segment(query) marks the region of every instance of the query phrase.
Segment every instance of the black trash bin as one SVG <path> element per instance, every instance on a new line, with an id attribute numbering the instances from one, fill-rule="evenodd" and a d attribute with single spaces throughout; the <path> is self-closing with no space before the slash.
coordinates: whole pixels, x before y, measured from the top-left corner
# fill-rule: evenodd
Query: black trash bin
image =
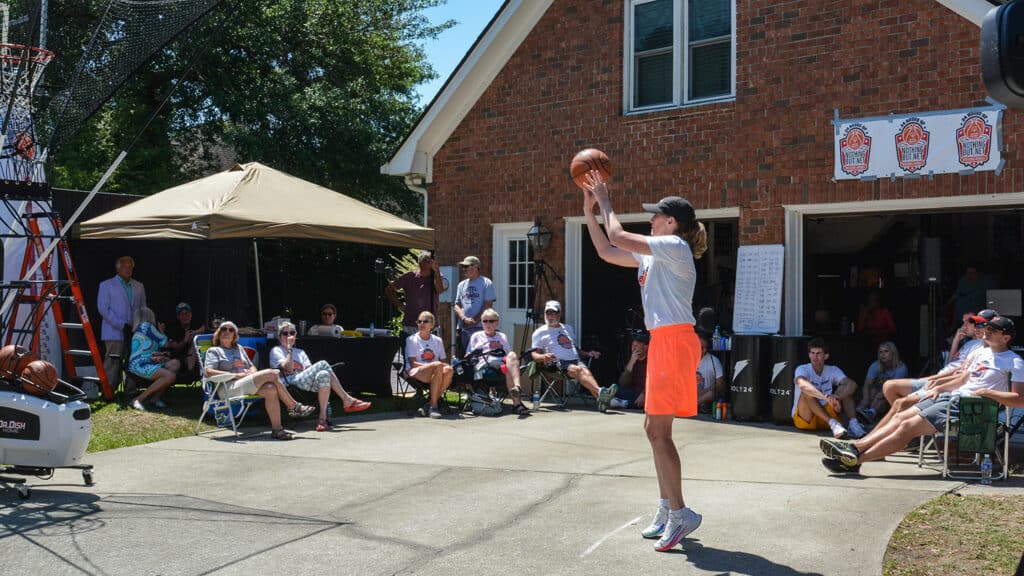
<path id="1" fill-rule="evenodd" d="M 771 419 L 777 424 L 785 424 L 792 425 L 792 416 L 794 381 L 794 371 L 797 366 L 808 362 L 806 345 L 810 338 L 805 336 L 772 336 L 771 341 L 772 346 L 771 363 L 771 380 L 769 388 Z"/>
<path id="2" fill-rule="evenodd" d="M 731 417 L 743 421 L 759 421 L 764 419 L 768 411 L 768 384 L 769 380 L 768 365 L 770 358 L 770 337 L 763 335 L 743 335 L 737 334 L 732 337 L 732 376 L 730 384 L 730 400 L 732 412 Z"/>

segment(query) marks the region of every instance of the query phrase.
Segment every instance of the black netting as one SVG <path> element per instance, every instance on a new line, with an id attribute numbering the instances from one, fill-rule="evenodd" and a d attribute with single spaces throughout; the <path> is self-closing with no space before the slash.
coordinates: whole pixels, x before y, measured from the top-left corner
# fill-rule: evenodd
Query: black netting
<path id="1" fill-rule="evenodd" d="M 153 57 L 173 39 L 202 19 L 223 0 L 111 0 L 77 66 L 66 68 L 66 77 L 58 82 L 65 87 L 50 102 L 45 113 L 46 127 L 40 126 L 47 134 L 39 136 L 47 141 L 48 154 L 52 154 L 80 128 L 139 68 Z"/>

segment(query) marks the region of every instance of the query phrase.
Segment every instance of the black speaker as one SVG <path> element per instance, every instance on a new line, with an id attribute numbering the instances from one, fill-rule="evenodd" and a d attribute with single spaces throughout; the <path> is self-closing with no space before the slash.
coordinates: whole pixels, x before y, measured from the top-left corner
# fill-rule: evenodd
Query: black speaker
<path id="1" fill-rule="evenodd" d="M 922 282 L 926 284 L 939 284 L 941 281 L 941 238 L 922 238 L 920 246 L 921 270 L 921 274 Z"/>

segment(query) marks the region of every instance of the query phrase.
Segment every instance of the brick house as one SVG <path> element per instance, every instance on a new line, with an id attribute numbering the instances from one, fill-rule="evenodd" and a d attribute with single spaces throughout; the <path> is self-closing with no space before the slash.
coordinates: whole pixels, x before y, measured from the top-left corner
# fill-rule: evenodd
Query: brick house
<path id="1" fill-rule="evenodd" d="M 568 176 L 568 162 L 576 149 L 602 148 L 613 160 L 613 203 L 622 220 L 645 233 L 647 219 L 639 205 L 672 193 L 690 198 L 710 232 L 711 250 L 697 265 L 701 280 L 694 305 L 718 308 L 726 326 L 738 246 L 781 243 L 785 246 L 782 333 L 836 335 L 854 320 L 869 290 L 877 290 L 896 318 L 900 348 L 908 360 L 928 353 L 927 315 L 951 317 L 953 304 L 945 306 L 967 264 L 976 263 L 1001 288 L 1020 289 L 1024 275 L 1005 262 L 1020 261 L 1024 199 L 1019 115 L 989 101 L 979 72 L 979 28 L 965 16 L 991 6 L 982 0 L 905 1 L 625 0 L 507 0 L 382 172 L 402 177 L 428 199 L 429 225 L 437 230 L 437 250 L 441 264 L 453 264 L 467 254 L 479 255 L 498 288 L 498 310 L 513 319 L 524 318 L 535 281 L 526 235 L 537 217 L 554 235 L 542 258 L 552 267 L 539 296 L 563 299 L 567 319 L 583 334 L 609 349 L 622 329 L 634 321 L 640 299 L 631 270 L 616 270 L 596 259 L 581 218 L 581 194 Z M 846 179 L 835 178 L 836 120 L 972 110 L 995 110 L 1002 119 L 1001 169 Z M 938 285 L 929 288 L 923 269 L 941 262 Z"/>

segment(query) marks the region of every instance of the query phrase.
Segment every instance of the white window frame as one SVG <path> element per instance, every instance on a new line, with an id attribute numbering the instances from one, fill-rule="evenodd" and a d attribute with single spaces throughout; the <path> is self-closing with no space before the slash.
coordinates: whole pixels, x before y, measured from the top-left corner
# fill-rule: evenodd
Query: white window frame
<path id="1" fill-rule="evenodd" d="M 508 271 L 509 263 L 507 247 L 509 242 L 515 240 L 527 240 L 527 233 L 533 225 L 532 221 L 524 222 L 500 223 L 492 224 L 492 279 L 497 294 L 497 298 L 494 307 L 501 317 L 500 328 L 511 340 L 514 336 L 514 325 L 525 323 L 527 310 L 523 308 L 512 308 L 508 296 L 508 289 L 510 285 L 510 280 Z M 519 342 L 513 343 L 513 347 L 519 346 Z"/>
<path id="2" fill-rule="evenodd" d="M 689 40 L 689 28 L 683 15 L 687 14 L 688 2 L 700 0 L 673 0 L 673 71 L 672 88 L 673 94 L 672 101 L 643 107 L 634 105 L 636 95 L 634 89 L 636 72 L 634 47 L 633 16 L 634 7 L 651 2 L 656 0 L 624 0 L 624 51 L 623 73 L 624 114 L 632 114 L 735 100 L 736 86 L 736 0 L 731 0 L 730 69 L 731 67 L 730 86 L 728 94 L 690 100 L 687 95 L 690 67 L 688 63 L 690 49 L 712 42 L 705 40 L 691 46 Z"/>

